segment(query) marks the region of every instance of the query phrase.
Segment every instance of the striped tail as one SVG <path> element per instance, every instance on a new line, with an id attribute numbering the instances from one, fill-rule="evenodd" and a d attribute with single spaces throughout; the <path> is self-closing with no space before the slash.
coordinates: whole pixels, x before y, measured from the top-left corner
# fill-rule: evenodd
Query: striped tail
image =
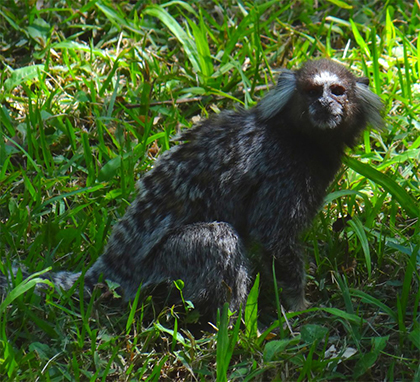
<path id="1" fill-rule="evenodd" d="M 55 288 L 65 290 L 69 290 L 78 280 L 81 276 L 81 272 L 76 273 L 67 271 L 60 271 L 58 272 L 48 272 L 42 273 L 38 276 L 40 279 L 47 280 L 51 281 Z M 3 268 L 3 272 L 7 274 L 0 274 L 0 296 L 8 294 L 13 288 L 12 278 L 14 278 L 20 269 L 24 280 L 25 280 L 32 275 L 21 267 L 13 266 L 10 272 Z M 47 283 L 38 283 L 35 288 L 36 292 L 41 292 L 49 287 Z M 91 285 L 85 285 L 85 292 L 91 293 Z"/>

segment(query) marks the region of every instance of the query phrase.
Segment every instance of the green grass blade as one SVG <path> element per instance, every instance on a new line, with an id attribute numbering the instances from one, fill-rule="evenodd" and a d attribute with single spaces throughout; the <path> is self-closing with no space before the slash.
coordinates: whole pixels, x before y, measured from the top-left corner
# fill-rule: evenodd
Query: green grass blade
<path id="1" fill-rule="evenodd" d="M 216 382 L 223 382 L 227 381 L 227 371 L 229 364 L 229 360 L 227 360 L 227 356 L 229 348 L 228 326 L 229 324 L 228 310 L 228 305 L 226 302 L 220 312 L 218 326 L 217 340 L 216 361 L 216 367 L 217 377 Z"/>
<path id="2" fill-rule="evenodd" d="M 360 242 L 364 253 L 366 267 L 368 274 L 369 279 L 371 276 L 371 269 L 372 265 L 368 240 L 363 226 L 359 219 L 355 216 L 350 220 L 349 219 L 348 223 L 353 229 L 359 239 Z"/>
<path id="3" fill-rule="evenodd" d="M 195 71 L 202 72 L 196 46 L 194 42 L 187 34 L 184 30 L 174 18 L 162 7 L 158 5 L 149 5 L 144 11 L 144 13 L 153 17 L 157 17 L 175 36 L 184 48 L 188 59 L 191 63 Z"/>
<path id="4" fill-rule="evenodd" d="M 260 275 L 258 274 L 250 291 L 248 296 L 244 313 L 245 331 L 246 335 L 250 338 L 256 338 L 257 334 L 258 307 L 259 283 Z"/>
<path id="5" fill-rule="evenodd" d="M 11 75 L 4 83 L 4 91 L 7 93 L 21 84 L 25 81 L 29 81 L 39 77 L 40 73 L 44 70 L 44 64 L 39 64 L 37 65 L 33 65 L 20 68 L 12 71 Z"/>
<path id="6" fill-rule="evenodd" d="M 355 40 L 361 49 L 362 49 L 366 56 L 370 58 L 371 57 L 371 53 L 367 44 L 360 33 L 357 25 L 352 19 L 350 19 L 351 29 L 353 33 Z"/>
<path id="7" fill-rule="evenodd" d="M 361 298 L 363 303 L 368 303 L 375 306 L 388 315 L 393 321 L 397 322 L 397 316 L 393 309 L 390 308 L 385 304 L 379 300 L 372 296 L 360 290 L 352 289 L 350 289 L 350 292 L 351 296 L 357 297 Z"/>
<path id="8" fill-rule="evenodd" d="M 372 181 L 381 185 L 387 191 L 393 196 L 395 197 L 400 204 L 406 211 L 411 217 L 420 217 L 420 208 L 417 202 L 413 198 L 412 196 L 407 193 L 407 191 L 400 186 L 393 180 L 388 176 L 378 171 L 372 167 L 368 165 L 354 159 L 354 158 L 347 157 L 343 159 L 343 162 L 355 171 L 364 176 Z"/>
<path id="9" fill-rule="evenodd" d="M 49 271 L 52 268 L 48 268 L 44 270 L 33 274 L 24 280 L 20 283 L 7 294 L 3 301 L 0 305 L 0 313 L 1 315 L 8 305 L 9 305 L 20 296 L 38 284 L 46 284 L 53 288 L 53 284 L 48 280 L 37 277 Z"/>

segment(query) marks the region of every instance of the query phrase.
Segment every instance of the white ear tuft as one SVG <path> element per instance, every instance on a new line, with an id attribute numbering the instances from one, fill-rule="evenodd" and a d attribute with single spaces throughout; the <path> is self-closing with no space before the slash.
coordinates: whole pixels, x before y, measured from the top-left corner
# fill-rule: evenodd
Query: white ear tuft
<path id="1" fill-rule="evenodd" d="M 257 106 L 261 113 L 261 117 L 266 120 L 267 120 L 273 117 L 281 111 L 291 98 L 295 90 L 296 86 L 296 80 L 294 72 L 289 70 L 285 70 L 281 72 L 276 88 L 268 93 L 259 103 Z"/>
<path id="2" fill-rule="evenodd" d="M 379 96 L 372 92 L 366 84 L 362 82 L 356 82 L 356 86 L 355 91 L 357 97 L 362 101 L 362 105 L 367 117 L 367 123 L 376 129 L 382 129 L 384 124 L 383 117 L 382 119 L 381 112 L 383 106 L 382 102 Z"/>

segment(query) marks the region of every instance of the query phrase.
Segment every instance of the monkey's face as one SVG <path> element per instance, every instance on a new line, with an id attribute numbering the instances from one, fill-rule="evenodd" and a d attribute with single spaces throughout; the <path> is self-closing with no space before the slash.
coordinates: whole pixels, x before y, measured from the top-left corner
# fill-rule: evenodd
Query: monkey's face
<path id="1" fill-rule="evenodd" d="M 307 103 L 307 111 L 309 119 L 314 126 L 322 130 L 333 129 L 340 125 L 346 114 L 346 106 L 348 102 L 348 96 L 345 82 L 334 73 L 327 71 L 320 71 L 312 76 L 309 81 L 302 85 L 302 90 Z"/>
<path id="2" fill-rule="evenodd" d="M 326 59 L 305 62 L 301 69 L 295 71 L 283 70 L 280 75 L 276 88 L 265 96 L 257 106 L 257 116 L 264 121 L 268 121 L 285 129 L 293 127 L 293 130 L 317 135 L 332 132 L 336 135 L 336 132 L 341 133 L 341 138 L 345 144 L 349 146 L 353 145 L 358 133 L 366 126 L 367 122 L 379 129 L 383 122 L 381 116 L 382 104 L 380 98 L 369 90 L 367 78 L 360 78 L 356 77 L 342 65 Z"/>

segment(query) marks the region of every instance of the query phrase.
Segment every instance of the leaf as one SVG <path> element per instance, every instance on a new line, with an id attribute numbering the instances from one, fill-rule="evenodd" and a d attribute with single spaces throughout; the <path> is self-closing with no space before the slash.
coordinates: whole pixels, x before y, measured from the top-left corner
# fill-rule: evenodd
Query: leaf
<path id="1" fill-rule="evenodd" d="M 372 349 L 369 353 L 362 355 L 354 367 L 354 371 L 353 375 L 354 379 L 357 379 L 365 374 L 370 367 L 375 363 L 380 353 L 384 348 L 388 342 L 389 336 L 384 337 L 378 337 L 372 338 Z"/>
<path id="2" fill-rule="evenodd" d="M 397 318 L 396 314 L 393 310 L 383 303 L 374 297 L 373 297 L 362 291 L 354 289 L 350 289 L 350 294 L 353 296 L 361 298 L 363 303 L 368 303 L 372 305 L 377 306 L 381 311 L 385 313 L 396 322 Z"/>
<path id="3" fill-rule="evenodd" d="M 91 48 L 90 46 L 75 42 L 76 41 L 64 41 L 56 44 L 52 44 L 51 48 L 56 50 L 61 49 L 66 49 L 80 51 L 78 50 L 83 51 L 88 53 L 92 53 L 93 55 L 98 56 L 104 59 L 108 59 L 110 57 L 108 57 L 106 52 L 100 49 L 96 48 Z"/>
<path id="4" fill-rule="evenodd" d="M 0 119 L 2 126 L 6 127 L 8 135 L 12 137 L 15 135 L 15 132 L 8 108 L 7 109 L 5 105 L 0 105 Z M 0 135 L 3 135 L 3 132 L 1 131 Z"/>
<path id="5" fill-rule="evenodd" d="M 95 6 L 101 10 L 108 19 L 109 20 L 115 25 L 119 28 L 129 25 L 127 20 L 129 19 L 122 16 L 124 15 L 118 15 L 118 13 L 112 8 L 106 5 L 100 1 L 99 1 L 97 2 L 96 2 Z"/>
<path id="6" fill-rule="evenodd" d="M 267 342 L 264 348 L 263 356 L 264 362 L 270 362 L 277 359 L 279 354 L 280 353 L 288 347 L 291 343 L 296 341 L 296 340 L 292 338 L 293 339 L 275 340 Z"/>
<path id="7" fill-rule="evenodd" d="M 356 41 L 361 49 L 363 50 L 367 57 L 371 58 L 371 54 L 369 49 L 368 46 L 358 30 L 357 27 L 356 23 L 351 19 L 350 18 L 351 28 Z"/>
<path id="8" fill-rule="evenodd" d="M 324 202 L 326 204 L 330 203 L 334 200 L 342 197 L 352 195 L 356 195 L 361 197 L 366 201 L 368 201 L 368 196 L 358 191 L 345 189 L 343 190 L 335 191 L 329 194 L 325 197 Z"/>
<path id="9" fill-rule="evenodd" d="M 174 334 L 174 330 L 166 328 L 164 326 L 157 322 L 156 322 L 153 324 L 155 328 L 162 332 L 166 333 L 172 336 L 173 338 Z M 184 337 L 181 333 L 178 332 L 177 335 L 177 341 L 183 345 L 183 346 L 188 347 L 190 346 L 189 341 L 188 339 Z"/>
<path id="10" fill-rule="evenodd" d="M 258 307 L 259 283 L 260 275 L 258 274 L 248 296 L 244 313 L 245 329 L 246 334 L 248 338 L 256 338 L 257 334 Z"/>
<path id="11" fill-rule="evenodd" d="M 201 28 L 192 21 L 188 19 L 189 24 L 192 29 L 196 45 L 198 55 L 198 59 L 200 64 L 201 72 L 206 78 L 211 76 L 214 71 L 214 66 L 211 57 L 210 50 L 204 29 L 204 27 Z"/>
<path id="12" fill-rule="evenodd" d="M 54 351 L 46 344 L 38 342 L 34 342 L 29 345 L 29 350 L 32 352 L 36 352 L 39 358 L 44 361 L 48 361 L 54 355 Z"/>
<path id="13" fill-rule="evenodd" d="M 230 360 L 227 359 L 227 355 L 229 350 L 228 323 L 229 325 L 228 309 L 228 305 L 229 304 L 225 303 L 219 313 L 217 340 L 216 357 L 216 362 L 217 382 L 223 382 L 227 381 L 226 374 Z"/>
<path id="14" fill-rule="evenodd" d="M 20 283 L 7 294 L 3 301 L 0 305 L 0 315 L 4 311 L 9 304 L 10 304 L 20 296 L 38 284 L 46 284 L 50 286 L 50 287 L 54 287 L 50 280 L 37 277 L 49 271 L 52 268 L 50 267 L 44 270 L 33 274 L 24 280 Z"/>
<path id="15" fill-rule="evenodd" d="M 394 24 L 392 19 L 393 19 L 392 15 L 393 7 L 391 6 L 386 8 L 386 22 L 385 29 L 386 33 L 385 36 L 386 46 L 387 50 L 391 52 L 393 46 L 395 42 L 396 34 Z"/>
<path id="16" fill-rule="evenodd" d="M 196 46 L 194 42 L 187 34 L 184 30 L 174 18 L 164 9 L 160 6 L 156 5 L 151 5 L 142 12 L 151 16 L 156 17 L 172 32 L 181 44 L 183 45 L 186 55 L 191 63 L 195 71 L 202 72 L 199 62 L 197 50 Z"/>
<path id="17" fill-rule="evenodd" d="M 175 0 L 166 3 L 161 6 L 165 8 L 166 8 L 173 5 L 178 5 L 182 7 L 186 10 L 191 13 L 197 18 L 199 17 L 198 15 L 192 6 L 186 2 L 182 1 Z"/>
<path id="18" fill-rule="evenodd" d="M 32 65 L 28 66 L 14 70 L 11 75 L 4 83 L 4 92 L 8 92 L 15 88 L 25 81 L 29 81 L 37 77 L 41 72 L 44 68 L 44 65 Z"/>
<path id="19" fill-rule="evenodd" d="M 126 323 L 126 335 L 129 335 L 131 329 L 132 323 L 133 325 L 135 315 L 139 300 L 141 292 L 141 285 L 137 290 L 135 298 L 131 304 L 131 307 L 129 316 Z"/>
<path id="20" fill-rule="evenodd" d="M 49 204 L 55 203 L 55 202 L 77 194 L 82 194 L 86 192 L 94 192 L 103 188 L 105 186 L 101 184 L 98 184 L 92 187 L 86 187 L 78 189 L 75 190 L 70 192 L 61 194 L 56 196 L 49 199 L 43 203 L 33 211 L 34 215 L 38 213 L 43 210 L 44 207 Z"/>
<path id="21" fill-rule="evenodd" d="M 99 172 L 98 177 L 98 181 L 101 182 L 105 182 L 110 180 L 114 177 L 118 170 L 121 166 L 122 161 L 121 156 L 116 156 L 118 157 L 113 158 L 106 163 L 101 169 Z"/>
<path id="22" fill-rule="evenodd" d="M 252 35 L 254 27 L 252 24 L 254 20 L 254 15 L 248 14 L 239 24 L 235 26 L 233 34 L 229 36 L 223 55 L 222 60 L 223 64 L 227 63 L 231 58 L 230 56 L 231 52 L 235 49 L 236 44 L 242 40 L 243 36 L 248 35 Z"/>
<path id="23" fill-rule="evenodd" d="M 27 178 L 26 173 L 22 173 L 24 180 L 25 187 L 28 192 L 29 190 L 30 195 L 33 200 L 37 200 L 39 196 L 39 194 L 35 189 L 32 184 L 32 183 L 28 177 Z"/>
<path id="24" fill-rule="evenodd" d="M 35 19 L 33 23 L 27 29 L 29 36 L 42 46 L 45 46 L 50 34 L 51 28 L 50 24 L 47 23 L 47 22 L 40 18 L 36 19 Z"/>
<path id="25" fill-rule="evenodd" d="M 329 313 L 336 316 L 344 319 L 354 324 L 360 325 L 364 320 L 360 317 L 355 314 L 351 314 L 343 311 L 337 308 L 329 308 L 325 307 L 327 308 L 320 308 L 318 309 Z M 308 309 L 309 312 L 312 309 Z"/>
<path id="26" fill-rule="evenodd" d="M 125 14 L 120 11 L 120 15 L 112 8 L 106 5 L 103 2 L 99 1 L 95 3 L 96 7 L 101 10 L 106 17 L 118 28 L 124 28 L 128 29 L 133 32 L 142 36 L 144 35 L 144 30 L 138 28 L 127 18 Z"/>
<path id="27" fill-rule="evenodd" d="M 327 0 L 331 3 L 336 5 L 341 8 L 346 9 L 353 9 L 353 6 L 346 3 L 346 2 L 339 0 Z"/>
<path id="28" fill-rule="evenodd" d="M 371 276 L 371 259 L 369 246 L 367 237 L 362 224 L 359 219 L 355 216 L 350 220 L 348 222 L 349 226 L 353 229 L 360 241 L 365 257 L 365 261 L 369 279 Z"/>
<path id="29" fill-rule="evenodd" d="M 418 349 L 420 350 L 420 327 L 416 327 L 413 331 L 410 332 L 408 337 L 417 348 Z"/>
<path id="30" fill-rule="evenodd" d="M 388 192 L 397 199 L 400 204 L 412 218 L 420 217 L 420 207 L 413 197 L 404 189 L 400 186 L 392 179 L 389 176 L 378 171 L 369 165 L 366 164 L 349 157 L 343 158 L 343 162 L 355 171 L 376 183 L 381 185 Z"/>
<path id="31" fill-rule="evenodd" d="M 184 288 L 185 284 L 183 280 L 179 279 L 174 281 L 173 281 L 176 288 L 180 291 L 182 291 Z"/>
<path id="32" fill-rule="evenodd" d="M 0 14 L 4 20 L 8 22 L 12 28 L 19 32 L 24 34 L 27 35 L 27 31 L 26 30 L 19 27 L 18 22 L 20 22 L 21 21 L 19 17 L 18 16 L 19 21 L 17 19 L 15 14 L 7 9 L 7 7 L 1 7 L 0 10 Z"/>
<path id="33" fill-rule="evenodd" d="M 238 335 L 241 322 L 241 308 L 238 313 L 238 317 L 232 330 L 230 331 L 231 335 L 230 339 L 228 327 L 230 323 L 229 306 L 226 302 L 218 313 L 218 327 L 216 357 L 216 371 L 217 375 L 216 382 L 227 382 L 227 372 L 233 353 L 236 344 L 238 340 Z"/>
<path id="34" fill-rule="evenodd" d="M 328 332 L 327 328 L 319 325 L 313 324 L 307 324 L 302 327 L 301 332 L 302 340 L 309 344 L 322 340 L 326 336 Z"/>

